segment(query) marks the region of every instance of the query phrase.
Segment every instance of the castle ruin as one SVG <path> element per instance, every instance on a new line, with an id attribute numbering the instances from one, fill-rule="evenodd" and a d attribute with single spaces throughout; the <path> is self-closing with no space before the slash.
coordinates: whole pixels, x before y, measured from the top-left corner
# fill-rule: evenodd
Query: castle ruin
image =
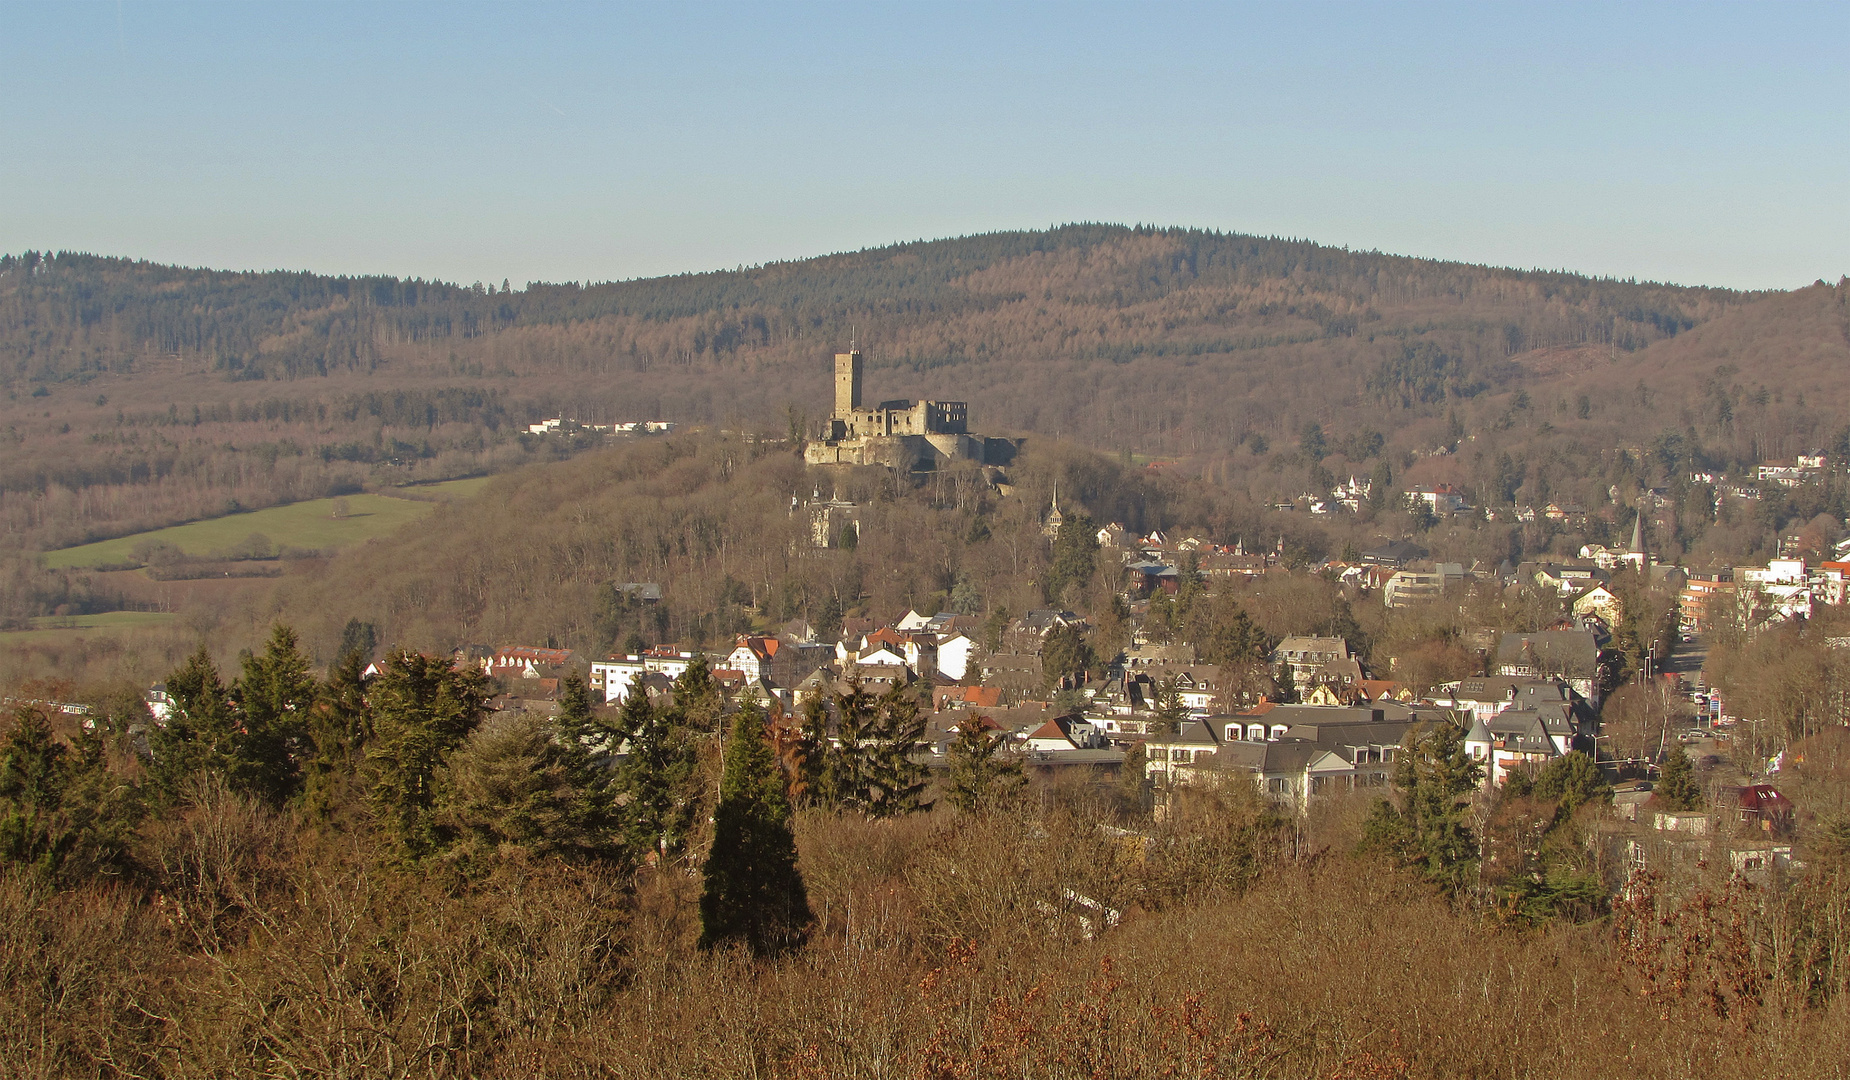
<path id="1" fill-rule="evenodd" d="M 904 472 L 931 471 L 955 461 L 969 461 L 979 465 L 1006 465 L 1012 461 L 1020 440 L 972 435 L 967 428 L 966 402 L 890 400 L 868 408 L 863 403 L 864 362 L 859 350 L 834 355 L 835 410 L 817 439 L 807 446 L 804 457 L 809 464 L 883 465 Z"/>

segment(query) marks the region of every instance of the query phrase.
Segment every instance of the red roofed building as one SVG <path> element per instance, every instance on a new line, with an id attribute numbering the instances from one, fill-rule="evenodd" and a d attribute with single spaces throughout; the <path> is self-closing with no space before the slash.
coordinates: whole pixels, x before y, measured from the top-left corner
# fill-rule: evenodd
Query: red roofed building
<path id="1" fill-rule="evenodd" d="M 1794 804 L 1775 788 L 1767 784 L 1753 784 L 1736 789 L 1736 802 L 1740 819 L 1744 822 L 1755 825 L 1771 835 L 1784 835 L 1790 832 L 1794 810 Z"/>
<path id="2" fill-rule="evenodd" d="M 740 636 L 734 650 L 722 661 L 725 667 L 743 672 L 750 680 L 762 679 L 781 687 L 792 687 L 823 664 L 832 651 L 826 646 L 794 644 L 774 637 L 758 636 Z"/>
<path id="3" fill-rule="evenodd" d="M 1030 751 L 1052 751 L 1089 749 L 1097 744 L 1099 730 L 1078 714 L 1067 714 L 1050 719 L 1027 735 L 1025 746 Z"/>
<path id="4" fill-rule="evenodd" d="M 506 646 L 496 650 L 485 662 L 486 673 L 495 678 L 538 678 L 543 675 L 551 675 L 571 662 L 575 657 L 573 650 L 517 646 Z"/>
<path id="5" fill-rule="evenodd" d="M 974 708 L 983 709 L 993 709 L 1001 707 L 1002 688 L 998 687 L 982 686 L 941 686 L 934 689 L 934 711 Z"/>

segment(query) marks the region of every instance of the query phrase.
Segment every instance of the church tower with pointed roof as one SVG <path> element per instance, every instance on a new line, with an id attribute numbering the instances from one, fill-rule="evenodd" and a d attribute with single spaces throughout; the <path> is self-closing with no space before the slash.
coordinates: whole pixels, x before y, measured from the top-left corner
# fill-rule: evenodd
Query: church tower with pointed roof
<path id="1" fill-rule="evenodd" d="M 1630 545 L 1622 560 L 1633 567 L 1641 574 L 1647 573 L 1651 562 L 1650 556 L 1644 544 L 1642 528 L 1643 524 L 1643 508 L 1639 507 L 1634 520 L 1634 528 Z"/>
<path id="2" fill-rule="evenodd" d="M 1050 538 L 1056 538 L 1059 531 L 1065 520 L 1058 507 L 1057 479 L 1053 486 L 1053 493 L 1050 512 L 1044 526 L 1044 534 Z"/>

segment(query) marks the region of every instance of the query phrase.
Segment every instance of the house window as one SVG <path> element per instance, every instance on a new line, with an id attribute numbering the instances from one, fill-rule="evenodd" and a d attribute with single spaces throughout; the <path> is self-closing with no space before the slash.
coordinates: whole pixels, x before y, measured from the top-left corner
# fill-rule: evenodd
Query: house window
<path id="1" fill-rule="evenodd" d="M 1286 790 L 1286 780 L 1281 777 L 1275 777 L 1267 779 L 1267 787 L 1270 792 L 1277 794 L 1283 794 Z"/>
<path id="2" fill-rule="evenodd" d="M 1187 762 L 1189 759 L 1189 751 L 1185 749 L 1173 749 L 1170 753 L 1170 760 L 1173 762 Z"/>
<path id="3" fill-rule="evenodd" d="M 1265 737 L 1265 729 L 1264 725 L 1250 725 L 1247 729 L 1247 739 L 1251 741 L 1263 741 Z"/>

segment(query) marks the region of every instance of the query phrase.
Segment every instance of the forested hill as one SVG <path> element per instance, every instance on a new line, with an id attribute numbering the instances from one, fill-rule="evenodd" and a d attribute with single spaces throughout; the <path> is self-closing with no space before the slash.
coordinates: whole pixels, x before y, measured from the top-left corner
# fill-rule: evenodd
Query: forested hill
<path id="1" fill-rule="evenodd" d="M 826 355 L 854 337 L 868 353 L 877 395 L 927 391 L 984 401 L 979 421 L 994 426 L 1053 429 L 1103 423 L 1131 444 L 1177 426 L 1225 431 L 1226 423 L 1194 424 L 1167 408 L 1185 370 L 1206 368 L 1217 397 L 1244 397 L 1271 381 L 1252 373 L 1286 362 L 1333 408 L 1360 403 L 1402 408 L 1476 396 L 1520 375 L 1507 362 L 1541 350 L 1591 347 L 1628 353 L 1681 333 L 1752 297 L 1730 292 L 1478 267 L 1231 234 L 1077 224 L 1045 232 L 1019 232 L 915 243 L 741 270 L 596 285 L 461 286 L 392 278 L 190 270 L 86 255 L 10 256 L 0 261 L 0 367 L 11 389 L 134 370 L 166 358 L 191 358 L 229 379 L 288 380 L 391 369 L 447 375 L 577 373 L 620 379 L 633 405 L 708 420 L 765 394 L 756 377 L 778 371 L 778 395 L 810 409 L 822 405 Z M 1067 393 L 1047 391 L 1063 381 L 1083 383 Z"/>

